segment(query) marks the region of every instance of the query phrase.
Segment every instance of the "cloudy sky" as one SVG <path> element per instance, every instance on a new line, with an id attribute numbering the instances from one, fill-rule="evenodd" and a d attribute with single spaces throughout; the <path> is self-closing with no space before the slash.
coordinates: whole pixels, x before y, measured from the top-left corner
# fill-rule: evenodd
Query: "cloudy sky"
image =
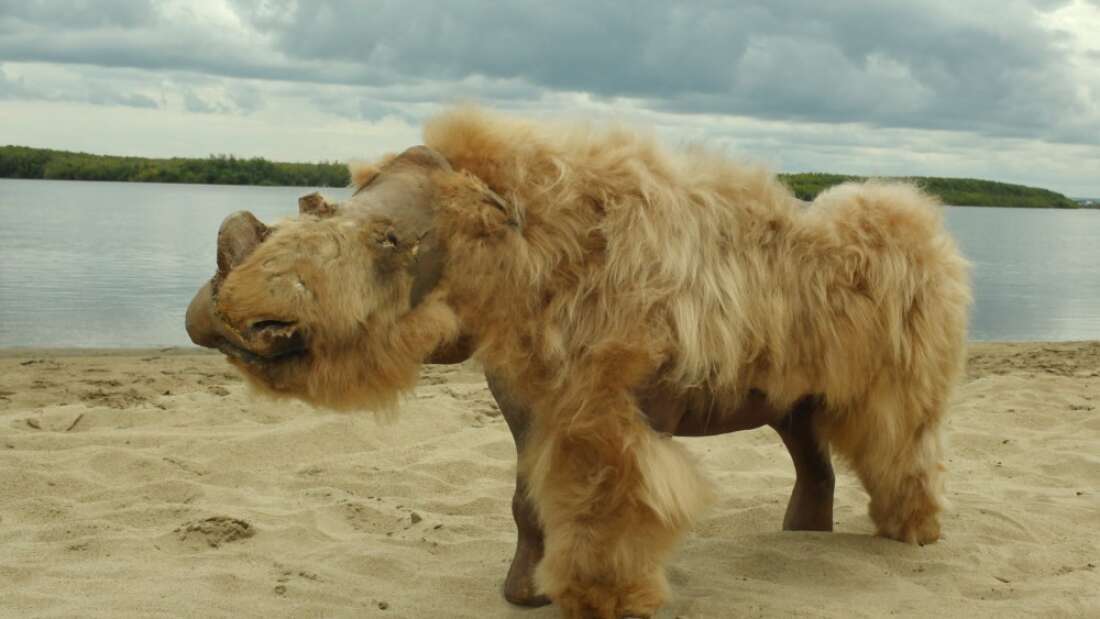
<path id="1" fill-rule="evenodd" d="M 114 154 L 203 156 L 214 153 L 309 161 L 368 157 L 417 142 L 421 120 L 451 102 L 472 101 L 530 115 L 579 117 L 654 126 L 669 143 L 703 143 L 739 158 L 762 160 L 783 171 L 834 171 L 860 174 L 970 176 L 1045 186 L 1076 196 L 1100 196 L 1100 0 L 828 0 L 664 1 L 447 2 L 304 0 L 0 0 L 0 142 Z"/>

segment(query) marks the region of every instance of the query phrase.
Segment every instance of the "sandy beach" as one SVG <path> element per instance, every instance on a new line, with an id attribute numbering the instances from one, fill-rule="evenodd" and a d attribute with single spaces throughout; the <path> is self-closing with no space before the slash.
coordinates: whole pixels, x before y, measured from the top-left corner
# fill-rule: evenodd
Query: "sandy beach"
<path id="1" fill-rule="evenodd" d="M 137 351 L 0 351 L 0 617 L 557 617 L 557 610 L 512 608 L 498 594 L 515 542 L 510 510 L 515 460 L 511 437 L 475 365 L 429 367 L 395 423 L 378 423 L 371 415 L 318 412 L 302 405 L 254 398 L 221 356 L 185 349 Z M 702 439 L 682 439 L 699 457 L 719 492 L 717 502 L 677 551 L 668 571 L 675 593 L 663 617 L 1100 617 L 1100 343 L 972 344 L 968 376 L 956 395 L 948 425 L 950 510 L 944 518 L 944 540 L 922 549 L 872 537 L 864 493 L 852 475 L 839 466 L 834 534 L 779 532 L 794 470 L 776 434 L 766 430 Z"/>

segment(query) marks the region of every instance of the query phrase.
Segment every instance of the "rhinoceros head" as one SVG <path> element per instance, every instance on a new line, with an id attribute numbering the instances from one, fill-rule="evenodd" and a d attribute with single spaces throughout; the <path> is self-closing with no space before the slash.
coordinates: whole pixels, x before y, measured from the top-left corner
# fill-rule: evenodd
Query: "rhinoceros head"
<path id="1" fill-rule="evenodd" d="M 227 216 L 218 233 L 217 273 L 195 296 L 187 312 L 186 327 L 194 343 L 221 350 L 255 385 L 271 394 L 297 397 L 328 408 L 385 408 L 393 404 L 398 393 L 413 386 L 419 366 L 437 352 L 460 358 L 453 349 L 461 328 L 438 285 L 444 271 L 446 250 L 435 232 L 435 214 L 440 175 L 453 180 L 456 175 L 445 159 L 426 147 L 414 147 L 376 167 L 360 168 L 355 180 L 362 186 L 348 202 L 333 203 L 314 193 L 299 200 L 300 217 L 269 227 L 246 211 Z M 483 187 L 492 200 L 500 199 Z"/>

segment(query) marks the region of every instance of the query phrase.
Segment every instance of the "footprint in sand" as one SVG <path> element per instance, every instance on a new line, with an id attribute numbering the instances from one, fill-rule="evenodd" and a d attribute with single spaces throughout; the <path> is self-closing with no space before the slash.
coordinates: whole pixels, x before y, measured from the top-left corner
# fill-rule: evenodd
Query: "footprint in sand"
<path id="1" fill-rule="evenodd" d="M 288 589 L 287 584 L 296 578 L 302 579 L 313 582 L 322 582 L 322 578 L 315 573 L 310 572 L 303 570 L 298 570 L 288 569 L 277 563 L 274 565 L 278 571 L 276 580 L 277 584 L 273 587 L 274 592 L 279 595 L 285 595 Z"/>
<path id="2" fill-rule="evenodd" d="M 89 405 L 95 405 L 104 406 L 115 409 L 123 409 L 146 402 L 147 398 L 132 388 L 125 391 L 113 391 L 109 392 L 102 389 L 96 389 L 95 391 L 87 392 L 80 396 L 81 401 Z"/>
<path id="3" fill-rule="evenodd" d="M 41 366 L 40 369 L 53 370 L 61 369 L 62 364 L 56 361 L 48 359 L 32 359 L 26 361 L 20 362 L 19 366 L 32 366 L 37 365 Z"/>
<path id="4" fill-rule="evenodd" d="M 88 379 L 80 381 L 82 383 L 93 386 L 106 387 L 119 387 L 123 385 L 119 380 L 113 379 Z"/>
<path id="5" fill-rule="evenodd" d="M 501 411 L 498 404 L 491 397 L 486 397 L 477 401 L 478 406 L 476 411 L 481 414 L 488 417 L 493 418 L 501 416 Z"/>
<path id="6" fill-rule="evenodd" d="M 246 521 L 240 519 L 223 516 L 215 516 L 186 523 L 173 530 L 179 540 L 187 544 L 217 548 L 225 544 L 249 538 L 255 535 L 256 531 L 254 527 Z"/>

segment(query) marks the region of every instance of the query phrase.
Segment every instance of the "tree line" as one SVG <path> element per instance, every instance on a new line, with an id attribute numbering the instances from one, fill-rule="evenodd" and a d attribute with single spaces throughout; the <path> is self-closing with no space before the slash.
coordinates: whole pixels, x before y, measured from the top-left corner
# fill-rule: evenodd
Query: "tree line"
<path id="1" fill-rule="evenodd" d="M 187 183 L 241 185 L 318 186 L 338 187 L 348 185 L 349 178 L 346 166 L 338 163 L 296 163 L 274 162 L 261 158 L 237 158 L 231 155 L 212 155 L 207 158 L 178 158 L 162 159 L 135 157 L 110 156 L 16 146 L 0 146 L 0 177 L 10 178 L 142 182 Z"/>
<path id="2" fill-rule="evenodd" d="M 207 158 L 177 158 L 163 159 L 111 156 L 17 146 L 2 146 L 0 150 L 0 177 L 8 178 L 218 184 L 335 187 L 345 186 L 350 182 L 346 166 L 339 163 L 296 163 L 274 162 L 261 158 L 237 158 L 230 155 L 213 155 Z M 904 180 L 913 181 L 948 204 L 963 206 L 1004 206 L 1050 208 L 1078 208 L 1080 204 L 1059 193 L 1039 188 L 977 179 L 930 177 L 912 177 Z M 811 200 L 826 188 L 843 182 L 864 180 L 864 177 L 819 173 L 779 174 L 780 179 L 802 200 Z"/>
<path id="3" fill-rule="evenodd" d="M 908 177 L 901 179 L 915 183 L 926 191 L 937 196 L 946 204 L 961 206 L 985 206 L 1051 208 L 1080 208 L 1080 204 L 1060 193 L 1040 188 L 978 179 L 935 177 Z M 781 174 L 780 178 L 800 199 L 811 200 L 827 188 L 848 181 L 863 181 L 865 177 L 818 173 L 800 173 L 796 174 Z"/>

